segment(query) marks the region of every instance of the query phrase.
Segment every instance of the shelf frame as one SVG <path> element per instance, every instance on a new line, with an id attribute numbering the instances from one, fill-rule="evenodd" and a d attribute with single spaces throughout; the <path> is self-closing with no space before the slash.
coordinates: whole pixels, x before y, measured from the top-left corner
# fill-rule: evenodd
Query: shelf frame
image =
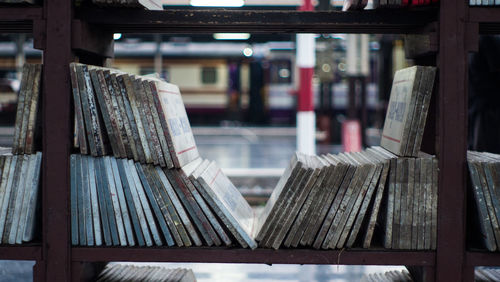
<path id="1" fill-rule="evenodd" d="M 42 259 L 42 250 L 41 245 L 37 244 L 25 244 L 21 245 L 4 245 L 0 246 L 0 260 L 27 260 L 38 261 Z"/>
<path id="2" fill-rule="evenodd" d="M 277 250 L 269 249 L 255 249 L 257 250 L 212 247 L 172 248 L 111 248 L 73 247 L 72 256 L 73 261 L 88 262 L 115 261 L 146 262 L 185 262 L 230 263 L 288 264 L 320 264 L 343 265 L 400 265 L 423 266 L 433 266 L 435 261 L 435 252 L 429 251 L 406 251 L 366 250 L 361 249 L 347 250 L 281 249 Z"/>
<path id="3" fill-rule="evenodd" d="M 31 33 L 35 27 L 34 22 L 41 21 L 43 14 L 43 8 L 35 6 L 33 7 L 20 7 L 16 6 L 12 7 L 6 7 L 0 6 L 0 33 Z"/>
<path id="4" fill-rule="evenodd" d="M 397 34 L 426 32 L 429 24 L 438 21 L 438 10 L 434 8 L 403 10 L 396 13 L 389 9 L 344 12 L 338 11 L 314 11 L 310 12 L 281 10 L 245 10 L 223 9 L 168 9 L 164 11 L 153 11 L 126 9 L 115 9 L 111 14 L 106 8 L 80 8 L 76 13 L 77 18 L 91 25 L 96 25 L 114 32 L 127 33 L 201 33 L 224 32 L 281 33 L 389 33 Z"/>

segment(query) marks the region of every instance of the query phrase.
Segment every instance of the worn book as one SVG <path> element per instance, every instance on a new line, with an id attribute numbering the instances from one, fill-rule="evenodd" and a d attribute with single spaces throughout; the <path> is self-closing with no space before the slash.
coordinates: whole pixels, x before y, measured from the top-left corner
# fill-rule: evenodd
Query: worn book
<path id="1" fill-rule="evenodd" d="M 435 75 L 435 68 L 429 67 L 415 66 L 397 71 L 394 77 L 390 98 L 381 139 L 381 146 L 395 154 L 401 156 L 415 156 L 420 148 L 414 148 L 416 144 L 420 144 L 421 140 L 416 139 L 421 138 L 422 134 L 417 132 L 423 132 L 428 106 L 423 103 L 430 103 L 430 98 L 426 99 L 422 98 L 425 95 L 431 95 L 433 86 L 433 80 L 428 77 Z M 422 77 L 427 78 L 422 81 Z"/>

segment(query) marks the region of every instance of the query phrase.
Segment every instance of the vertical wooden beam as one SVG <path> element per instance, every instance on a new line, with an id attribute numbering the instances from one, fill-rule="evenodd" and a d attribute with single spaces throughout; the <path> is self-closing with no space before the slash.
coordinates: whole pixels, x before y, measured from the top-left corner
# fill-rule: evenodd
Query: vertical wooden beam
<path id="1" fill-rule="evenodd" d="M 64 0 L 52 0 L 44 2 L 44 14 L 46 21 L 46 36 L 44 58 L 43 87 L 43 186 L 43 255 L 45 263 L 45 281 L 70 281 L 71 267 L 69 205 L 69 161 L 71 132 L 70 98 L 71 92 L 69 70 L 69 64 L 74 58 L 72 53 L 71 46 L 72 1 Z"/>
<path id="2" fill-rule="evenodd" d="M 466 277 L 463 272 L 465 253 L 465 218 L 466 169 L 467 131 L 467 90 L 466 73 L 467 65 L 465 44 L 465 23 L 466 1 L 442 0 L 440 12 L 440 27 L 439 78 L 438 116 L 437 126 L 438 130 L 437 147 L 440 171 L 439 178 L 438 232 L 436 263 L 436 281 L 465 281 Z"/>

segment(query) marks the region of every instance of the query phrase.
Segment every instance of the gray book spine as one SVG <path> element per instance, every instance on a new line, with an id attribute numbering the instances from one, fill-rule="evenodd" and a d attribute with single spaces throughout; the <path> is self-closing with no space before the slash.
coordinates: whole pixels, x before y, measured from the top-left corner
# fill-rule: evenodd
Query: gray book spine
<path id="1" fill-rule="evenodd" d="M 99 210 L 105 209 L 105 206 L 100 206 L 98 200 L 99 195 L 97 191 L 99 186 L 103 188 L 101 174 L 100 176 L 101 168 L 96 164 L 99 159 L 90 157 L 88 159 L 88 179 L 90 191 L 90 204 L 93 226 L 94 230 L 95 244 L 97 246 L 102 246 L 102 228 L 100 219 Z"/>
<path id="2" fill-rule="evenodd" d="M 83 70 L 83 65 L 79 64 L 76 67 L 76 71 L 78 83 L 83 112 L 84 122 L 86 131 L 81 134 L 86 134 L 90 151 L 93 156 L 97 156 L 98 154 L 97 152 L 96 141 L 92 132 L 92 121 L 89 103 L 88 96 L 87 86 L 84 75 Z"/>
<path id="3" fill-rule="evenodd" d="M 83 159 L 81 155 L 76 155 L 76 179 L 77 187 L 78 215 L 79 237 L 79 245 L 83 246 L 87 245 L 86 234 L 85 211 L 84 189 L 83 180 L 82 165 Z"/>
<path id="4" fill-rule="evenodd" d="M 29 114 L 28 119 L 26 136 L 25 145 L 25 154 L 33 154 L 35 151 L 35 130 L 37 129 L 36 125 L 38 113 L 41 82 L 42 68 L 42 64 L 35 64 L 35 73 L 33 79 L 32 96 L 29 107 Z"/>
<path id="5" fill-rule="evenodd" d="M 2 241 L 4 243 L 9 243 L 9 237 L 14 217 L 14 212 L 15 208 L 16 198 L 18 194 L 18 185 L 21 177 L 21 173 L 24 162 L 24 156 L 20 155 L 18 159 L 15 169 L 13 173 L 13 181 L 11 182 L 10 197 L 8 203 L 8 207 L 5 220 L 5 224 Z"/>
<path id="6" fill-rule="evenodd" d="M 105 206 L 100 208 L 107 210 L 106 215 L 107 213 L 110 232 L 112 243 L 112 245 L 117 246 L 121 244 L 119 237 L 115 211 L 113 204 L 113 194 L 110 189 L 110 184 L 107 177 L 106 173 L 106 169 L 104 165 L 104 158 L 101 157 L 96 160 L 96 167 L 99 166 L 99 171 L 96 173 L 101 180 L 103 194 L 104 198 Z"/>
<path id="7" fill-rule="evenodd" d="M 12 153 L 17 154 L 19 153 L 21 128 L 22 128 L 23 116 L 25 99 L 29 86 L 29 80 L 32 76 L 32 72 L 34 72 L 34 65 L 30 64 L 24 64 L 22 74 L 20 89 L 18 97 L 15 122 L 13 142 Z"/>
<path id="8" fill-rule="evenodd" d="M 80 89 L 78 83 L 76 67 L 76 63 L 70 63 L 70 74 L 71 78 L 72 88 L 74 107 L 76 118 L 76 131 L 78 139 L 78 143 L 80 150 L 81 154 L 88 154 L 88 148 L 86 134 L 85 129 L 83 112 L 81 99 L 80 94 Z"/>
<path id="9" fill-rule="evenodd" d="M 20 220 L 23 202 L 24 197 L 26 190 L 26 186 L 27 173 L 29 168 L 30 160 L 28 155 L 23 155 L 23 162 L 19 172 L 20 174 L 18 182 L 16 186 L 14 186 L 16 194 L 13 208 L 14 208 L 12 215 L 12 222 L 8 239 L 8 244 L 15 244 Z"/>
<path id="10" fill-rule="evenodd" d="M 78 234 L 78 205 L 77 182 L 77 178 L 76 163 L 77 159 L 75 154 L 70 155 L 70 181 L 71 187 L 70 185 L 71 192 L 70 190 L 71 220 L 71 237 L 72 245 L 74 246 L 78 245 L 79 241 Z"/>
<path id="11" fill-rule="evenodd" d="M 23 237 L 26 226 L 28 215 L 29 206 L 31 194 L 33 187 L 32 183 L 35 175 L 36 155 L 28 155 L 27 171 L 25 176 L 24 191 L 21 204 L 19 221 L 16 234 L 15 241 L 16 244 L 21 244 L 23 240 Z"/>
<path id="12" fill-rule="evenodd" d="M 10 200 L 12 192 L 12 184 L 14 180 L 15 176 L 15 172 L 19 158 L 17 155 L 11 156 L 10 166 L 3 169 L 8 169 L 8 179 L 2 179 L 2 186 L 4 193 L 1 205 L 0 206 L 0 242 L 3 242 L 3 234 L 5 230 L 8 210 Z"/>
<path id="13" fill-rule="evenodd" d="M 124 143 L 126 139 L 125 147 L 127 152 L 127 158 L 132 159 L 137 162 L 139 159 L 134 138 L 131 127 L 131 123 L 129 120 L 126 109 L 122 94 L 122 90 L 118 82 L 116 74 L 110 74 L 109 78 L 111 83 L 109 84 L 114 91 L 110 92 L 114 95 L 118 106 L 123 126 L 122 133 L 126 135 L 122 137 L 124 141 Z"/>
<path id="14" fill-rule="evenodd" d="M 124 220 L 122 215 L 120 203 L 119 193 L 117 189 L 117 186 L 114 179 L 110 161 L 109 162 L 110 157 L 104 157 L 101 164 L 101 168 L 103 171 L 104 176 L 107 180 L 111 197 L 112 204 L 115 218 L 117 227 L 120 246 L 127 246 L 127 238 L 125 230 Z"/>

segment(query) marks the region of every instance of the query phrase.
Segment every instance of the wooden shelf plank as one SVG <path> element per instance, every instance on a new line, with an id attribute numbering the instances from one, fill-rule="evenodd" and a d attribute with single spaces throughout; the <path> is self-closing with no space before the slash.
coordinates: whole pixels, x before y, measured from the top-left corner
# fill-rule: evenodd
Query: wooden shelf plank
<path id="1" fill-rule="evenodd" d="M 314 33 L 415 33 L 424 32 L 430 23 L 437 21 L 438 10 L 432 7 L 423 9 L 403 10 L 395 12 L 389 9 L 384 9 L 346 12 L 334 11 L 317 11 L 313 12 L 278 10 L 242 10 L 220 9 L 171 9 L 163 11 L 152 11 L 128 9 L 113 9 L 112 13 L 102 8 L 83 8 L 77 11 L 77 18 L 90 24 L 95 24 L 109 29 L 114 32 L 131 33 L 199 33 L 225 32 L 282 33 L 301 33 L 305 32 Z"/>
<path id="2" fill-rule="evenodd" d="M 28 7 L 18 6 L 10 7 L 0 6 L 0 33 L 31 33 L 33 29 L 33 21 L 42 19 L 43 11 L 41 7 L 34 7 L 30 6 Z"/>
<path id="3" fill-rule="evenodd" d="M 468 266 L 499 266 L 500 264 L 500 253 L 498 252 L 475 251 L 468 251 L 466 254 L 466 260 L 465 265 Z"/>
<path id="4" fill-rule="evenodd" d="M 473 22 L 477 22 L 482 23 L 480 22 L 489 23 L 500 23 L 500 7 L 469 7 L 469 20 Z"/>
<path id="5" fill-rule="evenodd" d="M 0 260 L 41 260 L 42 256 L 41 247 L 42 246 L 29 244 L 30 245 L 20 245 L 22 246 L 16 245 L 8 246 L 4 245 L 0 246 Z"/>
<path id="6" fill-rule="evenodd" d="M 330 264 L 353 265 L 400 265 L 433 266 L 435 261 L 435 252 L 425 251 L 402 251 L 368 250 L 331 251 L 304 249 L 287 250 L 257 249 L 256 250 L 206 247 L 196 248 L 106 248 L 72 247 L 72 260 L 86 262 L 109 261 L 160 262 L 189 262 L 212 263 L 252 263 L 275 264 Z"/>

